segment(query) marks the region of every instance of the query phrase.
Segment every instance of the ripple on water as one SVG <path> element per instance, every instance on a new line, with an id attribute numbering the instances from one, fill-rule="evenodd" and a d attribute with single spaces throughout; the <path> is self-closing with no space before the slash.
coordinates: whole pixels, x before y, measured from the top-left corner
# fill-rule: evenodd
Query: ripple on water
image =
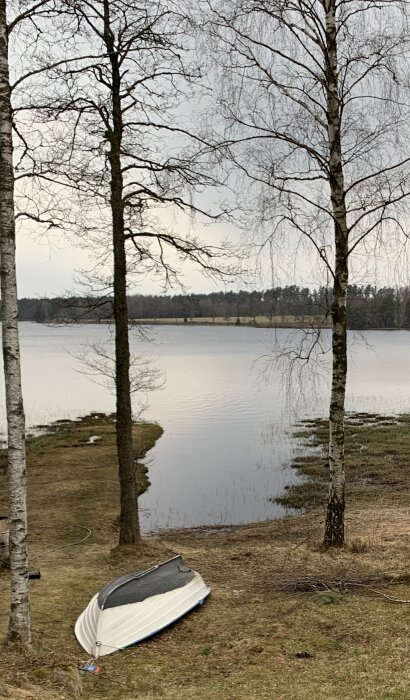
<path id="1" fill-rule="evenodd" d="M 270 347 L 284 348 L 298 335 L 283 328 L 273 333 L 265 329 L 222 327 L 158 327 L 152 329 L 153 344 L 144 344 L 136 334 L 131 337 L 132 353 L 156 356 L 157 365 L 166 371 L 167 381 L 165 388 L 149 396 L 150 407 L 142 417 L 157 420 L 166 430 L 148 458 L 152 486 L 141 500 L 144 511 L 143 526 L 145 531 L 165 527 L 236 523 L 268 518 L 283 514 L 284 510 L 270 501 L 299 477 L 287 468 L 297 444 L 292 438 L 291 426 L 300 418 L 326 416 L 329 391 L 329 374 L 318 380 L 314 392 L 307 372 L 301 385 L 294 384 L 288 398 L 285 391 L 286 377 L 281 369 L 272 368 L 269 384 L 260 383 L 258 357 L 269 352 Z M 21 330 L 25 406 L 28 426 L 44 424 L 60 418 L 72 418 L 94 411 L 114 411 L 114 396 L 78 372 L 79 367 L 73 355 L 80 352 L 85 341 L 96 343 L 106 340 L 112 343 L 112 328 L 100 325 L 74 326 L 55 329 L 36 324 L 21 323 Z M 348 384 L 347 410 L 392 413 L 410 410 L 410 354 L 408 350 L 408 334 L 400 332 L 365 332 L 364 337 L 371 347 L 358 343 L 352 345 Z M 4 414 L 4 393 L 0 393 L 0 400 Z"/>

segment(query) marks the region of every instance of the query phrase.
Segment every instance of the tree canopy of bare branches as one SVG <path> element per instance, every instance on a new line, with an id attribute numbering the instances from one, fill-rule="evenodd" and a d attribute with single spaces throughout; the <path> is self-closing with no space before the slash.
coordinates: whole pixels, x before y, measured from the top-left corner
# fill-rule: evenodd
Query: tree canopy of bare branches
<path id="1" fill-rule="evenodd" d="M 114 289 L 113 314 L 115 322 L 117 444 L 121 498 L 120 543 L 132 543 L 140 539 L 132 439 L 132 410 L 130 394 L 130 363 L 128 329 L 127 282 L 130 274 L 163 275 L 165 285 L 178 280 L 179 265 L 187 259 L 199 265 L 205 274 L 217 274 L 227 249 L 204 244 L 195 238 L 173 230 L 172 219 L 179 226 L 183 212 L 204 214 L 201 206 L 194 203 L 193 194 L 217 183 L 205 169 L 203 153 L 206 143 L 186 127 L 180 103 L 188 98 L 201 75 L 192 62 L 186 35 L 188 24 L 174 1 L 151 3 L 126 0 L 67 0 L 59 5 L 60 14 L 51 30 L 43 27 L 42 40 L 49 49 L 40 56 L 34 51 L 30 100 L 22 100 L 14 111 L 21 124 L 21 140 L 28 144 L 22 160 L 32 158 L 31 170 L 21 176 L 38 186 L 54 207 L 57 198 L 62 212 L 67 211 L 67 225 L 79 232 L 83 244 L 95 248 L 96 265 L 91 276 L 103 297 Z M 38 139 L 31 148 L 30 140 L 32 114 L 38 123 Z M 112 268 L 112 278 L 99 272 L 104 264 Z M 55 31 L 60 38 L 57 50 L 52 44 Z"/>
<path id="2" fill-rule="evenodd" d="M 251 191 L 251 203 L 247 205 L 253 227 L 264 231 L 266 245 L 281 236 L 301 236 L 309 241 L 332 281 L 333 290 L 331 311 L 333 359 L 329 451 L 330 481 L 324 541 L 328 545 L 342 546 L 344 539 L 345 480 L 344 447 L 344 411 L 347 365 L 346 342 L 347 290 L 351 255 L 365 255 L 375 241 L 395 241 L 399 235 L 408 236 L 408 198 L 410 191 L 409 9 L 407 2 L 350 0 L 236 0 L 230 4 L 217 0 L 207 0 L 202 3 L 201 25 L 207 27 L 222 86 L 219 96 L 219 106 L 224 118 L 224 129 L 215 128 L 214 140 L 223 155 L 243 177 Z"/>

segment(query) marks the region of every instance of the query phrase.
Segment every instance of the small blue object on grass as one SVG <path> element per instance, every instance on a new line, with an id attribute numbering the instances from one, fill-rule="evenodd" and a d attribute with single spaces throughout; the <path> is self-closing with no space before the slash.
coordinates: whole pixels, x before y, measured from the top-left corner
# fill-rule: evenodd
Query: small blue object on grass
<path id="1" fill-rule="evenodd" d="M 78 670 L 83 674 L 88 673 L 95 674 L 99 673 L 100 669 L 96 664 L 85 664 Z"/>

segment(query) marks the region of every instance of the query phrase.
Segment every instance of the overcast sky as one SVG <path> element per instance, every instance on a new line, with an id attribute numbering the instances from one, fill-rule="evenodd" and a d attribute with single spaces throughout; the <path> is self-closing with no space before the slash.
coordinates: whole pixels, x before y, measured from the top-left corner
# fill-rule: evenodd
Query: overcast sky
<path id="1" fill-rule="evenodd" d="M 89 251 L 79 246 L 74 239 L 61 236 L 58 232 L 52 231 L 47 235 L 37 235 L 34 223 L 29 223 L 17 232 L 17 259 L 18 293 L 19 297 L 52 297 L 73 290 L 79 272 L 93 267 L 93 261 Z M 246 283 L 243 277 L 235 281 L 224 282 L 210 279 L 202 274 L 199 269 L 192 264 L 186 263 L 181 270 L 181 282 L 189 292 L 207 293 L 227 288 L 234 289 L 249 285 L 253 288 L 261 288 L 261 281 L 255 273 Z M 149 275 L 137 279 L 133 277 L 130 281 L 130 293 L 151 294 L 164 294 L 163 282 Z M 226 233 L 223 225 L 209 239 L 214 243 L 219 242 Z M 203 236 L 203 227 L 193 226 L 193 232 Z M 181 289 L 176 288 L 170 293 L 180 293 Z M 99 272 L 105 272 L 100 268 Z"/>
<path id="2" fill-rule="evenodd" d="M 73 289 L 76 271 L 89 268 L 92 263 L 87 252 L 66 241 L 36 241 L 28 235 L 20 233 L 17 240 L 18 290 L 19 298 L 26 297 L 53 297 Z M 181 279 L 191 292 L 210 292 L 224 288 L 224 284 L 207 279 L 191 266 L 187 267 Z M 147 294 L 163 294 L 163 289 L 160 282 L 146 278 L 132 284 L 130 291 L 134 293 Z M 173 293 L 179 293 L 178 289 Z"/>
<path id="3" fill-rule="evenodd" d="M 48 236 L 38 236 L 34 224 L 25 224 L 24 230 L 19 230 L 17 240 L 18 287 L 19 297 L 30 297 L 55 296 L 73 290 L 76 272 L 91 268 L 93 263 L 86 249 L 80 246 L 74 237 L 68 238 L 53 230 Z M 248 274 L 246 279 L 242 276 L 227 284 L 204 277 L 193 265 L 186 264 L 181 271 L 181 280 L 187 291 L 194 292 L 211 292 L 217 290 L 246 288 L 251 289 L 264 289 L 274 285 L 298 284 L 302 286 L 316 287 L 322 284 L 331 284 L 331 280 L 326 278 L 323 267 L 319 265 L 308 243 L 301 246 L 289 240 L 282 240 L 274 250 L 272 261 L 266 256 L 262 262 L 250 260 L 243 262 Z M 379 248 L 376 255 L 371 240 L 366 248 L 358 248 L 352 262 L 350 282 L 359 284 L 396 285 L 407 284 L 409 266 L 407 258 L 407 251 L 394 241 L 387 240 L 385 245 Z M 186 225 L 189 232 L 209 242 L 220 242 L 228 230 L 238 244 L 240 234 L 231 227 L 220 223 L 214 227 L 204 228 L 196 222 Z M 130 293 L 159 294 L 164 291 L 161 281 L 151 277 L 141 277 L 135 281 L 130 280 Z M 217 192 L 202 195 L 206 210 L 214 208 L 213 196 L 227 196 Z M 179 233 L 184 233 L 178 220 L 171 225 Z M 180 115 L 189 113 L 190 105 L 182 105 Z M 21 55 L 14 58 L 17 75 Z M 255 232 L 247 230 L 247 235 L 252 238 Z M 250 188 L 249 184 L 243 186 L 244 193 Z M 172 293 L 178 293 L 182 290 L 176 288 Z M 108 241 L 111 233 L 107 229 Z M 328 230 L 329 238 L 333 233 Z M 239 194 L 242 200 L 242 190 Z"/>
<path id="4" fill-rule="evenodd" d="M 37 238 L 34 229 L 17 232 L 18 293 L 20 297 L 53 297 L 74 289 L 76 273 L 80 270 L 89 269 L 92 263 L 88 252 L 77 245 L 74 240 L 68 240 L 55 233 L 45 237 Z M 272 267 L 266 259 L 262 265 L 254 261 L 248 261 L 248 274 L 244 273 L 236 280 L 230 282 L 214 281 L 205 277 L 191 264 L 186 264 L 182 270 L 181 279 L 187 291 L 194 293 L 208 293 L 219 290 L 256 289 L 262 290 L 274 285 L 298 284 L 302 286 L 317 287 L 327 282 L 321 268 L 309 254 L 309 246 L 299 249 L 282 247 L 276 254 Z M 371 250 L 362 250 L 355 256 L 350 283 L 401 286 L 409 283 L 409 264 L 407 250 L 403 247 L 400 251 L 395 245 L 389 250 L 387 245 L 376 257 Z M 164 290 L 160 281 L 147 277 L 131 282 L 130 293 L 149 294 L 162 294 Z M 180 293 L 181 289 L 175 288 L 167 293 Z"/>

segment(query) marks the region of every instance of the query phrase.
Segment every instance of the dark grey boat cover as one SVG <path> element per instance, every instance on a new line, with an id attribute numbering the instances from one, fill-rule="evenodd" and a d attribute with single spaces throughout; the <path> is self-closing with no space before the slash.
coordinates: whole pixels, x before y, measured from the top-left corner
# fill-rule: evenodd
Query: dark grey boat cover
<path id="1" fill-rule="evenodd" d="M 174 558 L 146 571 L 127 574 L 110 581 L 100 592 L 98 596 L 98 603 L 100 610 L 133 603 L 140 602 L 152 596 L 164 593 L 184 586 L 195 577 L 195 572 L 184 565 L 180 555 Z"/>

